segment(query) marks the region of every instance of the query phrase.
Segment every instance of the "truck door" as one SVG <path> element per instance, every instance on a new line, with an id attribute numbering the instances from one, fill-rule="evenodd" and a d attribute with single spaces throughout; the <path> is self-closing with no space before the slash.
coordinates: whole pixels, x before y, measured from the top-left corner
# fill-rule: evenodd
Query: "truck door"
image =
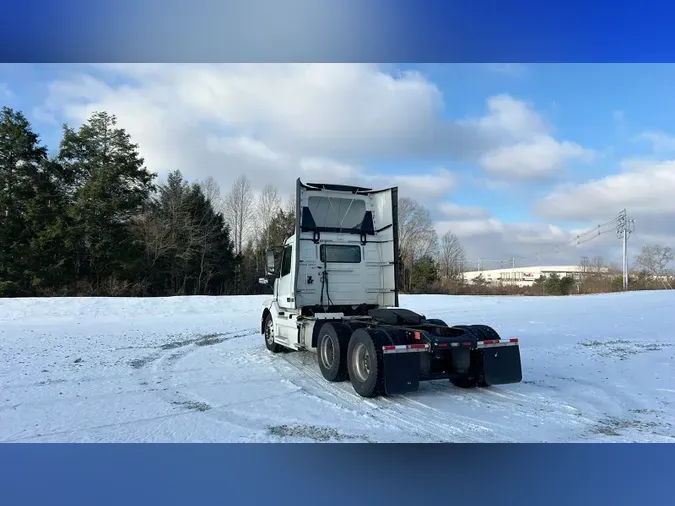
<path id="1" fill-rule="evenodd" d="M 280 274 L 277 284 L 277 301 L 280 307 L 287 309 L 294 308 L 293 291 L 293 277 L 294 273 L 293 264 L 293 244 L 286 244 L 283 250 Z"/>

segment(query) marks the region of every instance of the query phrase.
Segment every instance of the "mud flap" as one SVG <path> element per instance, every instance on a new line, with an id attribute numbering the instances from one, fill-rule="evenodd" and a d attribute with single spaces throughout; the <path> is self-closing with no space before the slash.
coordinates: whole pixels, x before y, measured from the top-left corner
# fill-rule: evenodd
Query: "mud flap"
<path id="1" fill-rule="evenodd" d="M 484 380 L 487 385 L 495 385 L 517 383 L 522 382 L 522 370 L 520 353 L 520 349 L 518 345 L 512 345 L 508 346 L 501 346 L 487 347 L 482 349 L 482 356 Z"/>
<path id="2" fill-rule="evenodd" d="M 419 352 L 409 352 L 405 353 L 383 353 L 383 360 L 384 390 L 387 395 L 401 394 L 418 390 L 421 367 L 421 357 Z"/>

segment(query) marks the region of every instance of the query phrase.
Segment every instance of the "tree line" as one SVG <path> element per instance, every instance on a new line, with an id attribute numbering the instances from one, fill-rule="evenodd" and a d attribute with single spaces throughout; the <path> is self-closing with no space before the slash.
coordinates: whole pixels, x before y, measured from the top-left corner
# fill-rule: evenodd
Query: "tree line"
<path id="1" fill-rule="evenodd" d="M 22 112 L 4 106 L 0 113 L 0 296 L 151 296 L 249 294 L 264 293 L 267 288 L 258 284 L 258 278 L 264 273 L 267 247 L 280 245 L 293 232 L 295 220 L 294 201 L 283 202 L 275 186 L 267 185 L 256 199 L 248 177 L 241 175 L 223 196 L 214 178 L 190 183 L 178 169 L 161 181 L 146 165 L 130 135 L 118 126 L 115 115 L 96 111 L 78 129 L 63 124 L 58 150 L 51 154 Z M 404 291 L 423 291 L 429 283 L 436 283 L 441 273 L 449 279 L 456 278 L 461 271 L 464 250 L 451 232 L 438 240 L 428 210 L 412 199 L 401 198 L 401 283 Z"/>
<path id="2" fill-rule="evenodd" d="M 68 295 L 152 295 L 229 293 L 232 289 L 232 279 L 238 262 L 229 228 L 222 213 L 214 207 L 209 183 L 188 183 L 177 170 L 161 183 L 146 167 L 136 145 L 125 130 L 118 127 L 115 116 L 102 112 L 95 113 L 77 130 L 64 124 L 57 153 L 49 153 L 22 112 L 4 107 L 0 113 L 0 295 L 11 296 Z"/>
<path id="3" fill-rule="evenodd" d="M 267 247 L 280 245 L 295 229 L 295 201 L 283 201 L 277 189 L 268 183 L 257 195 L 246 175 L 241 175 L 223 195 L 214 178 L 190 182 L 176 169 L 162 179 L 148 169 L 129 133 L 118 126 L 115 115 L 95 111 L 78 129 L 63 124 L 58 148 L 50 154 L 22 112 L 4 106 L 0 113 L 0 296 L 147 296 L 247 294 L 268 293 L 270 289 L 257 283 L 265 268 Z M 399 286 L 404 293 L 514 293 L 514 287 L 490 286 L 480 280 L 465 283 L 466 255 L 459 238 L 450 231 L 438 236 L 428 208 L 412 198 L 399 198 Z M 642 250 L 637 262 L 644 267 L 632 277 L 635 285 L 650 286 L 666 272 L 673 253 L 667 248 L 652 246 Z M 534 287 L 534 294 L 550 294 L 574 290 L 566 280 L 559 286 L 555 280 Z M 596 291 L 605 278 L 590 275 L 590 266 L 584 290 Z M 611 291 L 613 284 L 600 291 Z"/>

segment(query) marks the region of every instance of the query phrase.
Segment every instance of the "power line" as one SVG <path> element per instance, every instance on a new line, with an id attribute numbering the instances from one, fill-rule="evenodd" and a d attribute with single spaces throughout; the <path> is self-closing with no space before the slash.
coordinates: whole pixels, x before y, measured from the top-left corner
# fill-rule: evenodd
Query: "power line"
<path id="1" fill-rule="evenodd" d="M 573 238 L 563 243 L 555 244 L 543 250 L 539 249 L 535 256 L 538 260 L 545 255 L 551 255 L 559 253 L 564 249 L 574 247 L 578 247 L 610 232 L 616 232 L 619 237 L 623 239 L 625 230 L 626 242 L 628 237 L 634 230 L 634 221 L 628 217 L 625 209 L 616 216 L 610 220 L 577 235 Z M 515 258 L 522 260 L 532 258 L 532 257 L 515 256 L 508 259 L 495 260 L 478 257 L 478 270 L 483 270 L 484 263 L 496 263 L 501 265 L 502 267 L 507 266 L 515 267 Z M 626 248 L 624 248 L 624 285 L 627 286 L 627 269 Z"/>

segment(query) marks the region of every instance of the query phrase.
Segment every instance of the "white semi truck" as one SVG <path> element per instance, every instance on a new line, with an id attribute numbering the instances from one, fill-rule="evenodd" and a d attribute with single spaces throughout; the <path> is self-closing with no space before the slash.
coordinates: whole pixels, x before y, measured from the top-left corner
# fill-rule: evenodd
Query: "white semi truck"
<path id="1" fill-rule="evenodd" d="M 261 330 L 267 348 L 274 353 L 291 350 L 315 352 L 321 373 L 327 381 L 335 382 L 349 379 L 358 394 L 365 397 L 398 394 L 418 390 L 420 381 L 448 379 L 457 386 L 467 388 L 521 382 L 522 372 L 518 339 L 502 339 L 494 329 L 485 325 L 450 325 L 399 307 L 398 272 L 399 264 L 398 187 L 379 190 L 332 184 L 304 184 L 298 179 L 296 185 L 296 210 L 295 233 L 286 239 L 278 256 L 279 248 L 267 250 L 267 275 L 259 281 L 273 286 L 273 298 L 262 307 Z"/>

